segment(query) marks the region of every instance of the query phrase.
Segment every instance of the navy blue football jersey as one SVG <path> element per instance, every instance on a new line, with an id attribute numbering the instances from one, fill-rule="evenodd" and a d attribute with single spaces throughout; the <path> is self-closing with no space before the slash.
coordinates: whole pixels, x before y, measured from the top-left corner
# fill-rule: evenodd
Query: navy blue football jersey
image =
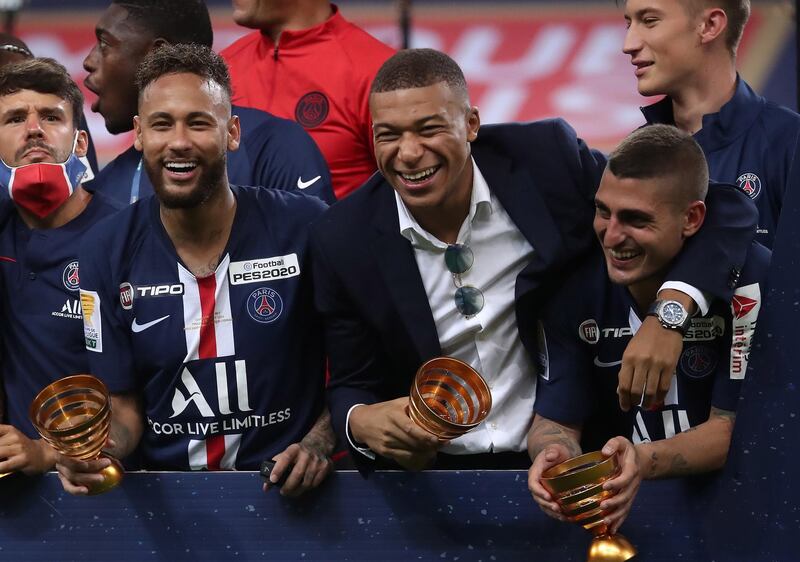
<path id="1" fill-rule="evenodd" d="M 241 143 L 238 149 L 227 153 L 227 168 L 229 183 L 239 185 L 248 185 L 302 192 L 319 198 L 328 203 L 335 201 L 328 167 L 316 144 L 300 125 L 290 120 L 280 118 L 256 109 L 233 106 L 233 113 L 239 115 L 242 131 Z M 154 194 L 152 184 L 142 165 L 142 154 L 132 146 L 103 168 L 94 180 L 87 185 L 88 189 L 101 192 L 125 205 Z"/>
<path id="2" fill-rule="evenodd" d="M 759 211 L 759 221 L 756 240 L 769 248 L 772 246 L 787 186 L 791 183 L 790 171 L 800 135 L 800 115 L 788 109 L 777 105 L 758 95 L 739 76 L 734 96 L 715 114 L 704 115 L 702 128 L 693 136 L 702 148 L 708 162 L 710 177 L 713 181 L 737 185 L 754 200 Z M 674 124 L 671 99 L 667 98 L 655 104 L 641 109 L 648 123 L 661 123 Z"/>
<path id="3" fill-rule="evenodd" d="M 3 319 L 2 340 L 2 377 L 6 398 L 6 421 L 31 437 L 39 437 L 29 420 L 28 408 L 40 390 L 60 377 L 88 372 L 87 354 L 84 347 L 79 289 L 79 274 L 78 255 L 82 236 L 95 223 L 118 210 L 118 205 L 96 194 L 81 214 L 61 227 L 52 229 L 29 229 L 19 216 L 11 200 L 3 200 L 0 206 L 0 311 Z"/>
<path id="4" fill-rule="evenodd" d="M 146 424 L 140 447 L 143 468 L 175 470 L 258 469 L 259 463 L 301 440 L 319 416 L 323 404 L 324 362 L 320 320 L 313 308 L 310 275 L 306 262 L 308 224 L 322 213 L 326 205 L 316 198 L 274 190 L 232 186 L 238 203 L 229 241 L 214 275 L 197 279 L 182 263 L 160 220 L 158 200 L 154 197 L 139 201 L 91 231 L 82 253 L 81 290 L 85 335 L 91 373 L 103 379 L 113 393 L 133 391 L 142 394 Z"/>
<path id="5" fill-rule="evenodd" d="M 758 244 L 753 244 L 731 303 L 713 301 L 707 315 L 694 317 L 684 337 L 684 346 L 663 407 L 655 412 L 636 407 L 626 414 L 619 409 L 616 388 L 624 350 L 641 323 L 643 318 L 627 288 L 612 283 L 608 278 L 604 255 L 597 249 L 548 303 L 542 317 L 539 335 L 539 379 L 535 409 L 540 415 L 559 422 L 584 425 L 586 447 L 599 448 L 611 436 L 622 434 L 636 443 L 667 438 L 707 421 L 711 407 L 732 411 L 737 409 L 740 388 L 745 375 L 752 339 L 765 289 L 763 284 L 769 264 L 770 251 Z"/>

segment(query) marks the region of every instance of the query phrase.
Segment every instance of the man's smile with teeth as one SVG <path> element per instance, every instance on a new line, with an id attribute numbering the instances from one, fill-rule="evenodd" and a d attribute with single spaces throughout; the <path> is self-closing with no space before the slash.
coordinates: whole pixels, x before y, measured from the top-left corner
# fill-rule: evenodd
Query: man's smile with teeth
<path id="1" fill-rule="evenodd" d="M 399 173 L 403 178 L 408 181 L 420 181 L 426 179 L 432 175 L 438 170 L 439 166 L 433 166 L 435 167 L 428 168 L 419 172 L 408 174 L 410 173 Z"/>
<path id="2" fill-rule="evenodd" d="M 197 164 L 193 162 L 168 162 L 163 165 L 168 170 L 172 172 L 187 172 L 191 171 L 197 167 Z"/>
<path id="3" fill-rule="evenodd" d="M 624 260 L 626 259 L 630 259 L 639 255 L 639 252 L 631 250 L 618 250 L 610 249 L 609 251 L 613 258 L 618 259 Z"/>

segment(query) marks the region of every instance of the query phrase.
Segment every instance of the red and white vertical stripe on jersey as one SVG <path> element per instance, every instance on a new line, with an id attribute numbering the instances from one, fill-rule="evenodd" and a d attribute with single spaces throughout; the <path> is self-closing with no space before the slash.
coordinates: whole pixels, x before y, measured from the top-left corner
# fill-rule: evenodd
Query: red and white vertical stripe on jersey
<path id="1" fill-rule="evenodd" d="M 190 440 L 188 447 L 189 464 L 191 470 L 234 470 L 236 460 L 242 437 L 240 433 L 230 435 L 215 435 L 203 440 Z"/>
<path id="2" fill-rule="evenodd" d="M 214 275 L 199 279 L 178 263 L 179 278 L 184 287 L 183 302 L 184 321 L 187 355 L 184 361 L 231 356 L 235 354 L 233 331 L 233 321 L 231 311 L 228 276 L 230 258 L 227 254 L 217 267 Z"/>

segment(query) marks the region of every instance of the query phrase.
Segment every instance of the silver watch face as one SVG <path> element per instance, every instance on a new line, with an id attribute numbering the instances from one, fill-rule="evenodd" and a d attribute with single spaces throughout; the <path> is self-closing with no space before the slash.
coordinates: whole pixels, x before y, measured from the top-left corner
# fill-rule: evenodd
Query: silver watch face
<path id="1" fill-rule="evenodd" d="M 668 302 L 663 305 L 660 315 L 664 321 L 672 325 L 679 325 L 683 322 L 685 315 L 684 310 L 680 304 L 675 302 Z"/>

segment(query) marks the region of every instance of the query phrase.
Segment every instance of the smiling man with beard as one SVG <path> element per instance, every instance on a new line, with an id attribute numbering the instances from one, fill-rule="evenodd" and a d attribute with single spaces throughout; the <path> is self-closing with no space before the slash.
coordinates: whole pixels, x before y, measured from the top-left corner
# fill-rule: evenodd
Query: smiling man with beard
<path id="1" fill-rule="evenodd" d="M 91 109 L 103 116 L 106 127 L 111 134 L 119 134 L 133 129 L 133 117 L 137 112 L 136 68 L 148 53 L 164 44 L 197 44 L 212 48 L 213 32 L 208 10 L 203 0 L 113 0 L 98 21 L 95 29 L 96 43 L 84 60 L 84 67 L 88 74 L 84 85 L 97 96 Z M 227 163 L 228 175 L 233 183 L 300 191 L 314 195 L 329 203 L 334 201 L 327 165 L 312 138 L 296 123 L 253 108 L 233 106 L 233 113 L 240 117 L 241 135 L 239 150 L 228 154 Z M 140 150 L 132 146 L 107 165 L 89 187 L 127 204 L 152 194 L 149 175 L 142 172 L 143 159 Z"/>
<path id="2" fill-rule="evenodd" d="M 207 48 L 195 45 L 167 45 L 148 54 L 138 71 L 139 115 L 135 118 L 136 146 L 142 151 L 145 170 L 155 189 L 155 197 L 140 201 L 123 211 L 116 220 L 98 225 L 81 259 L 87 261 L 81 284 L 86 344 L 92 373 L 105 381 L 112 393 L 113 415 L 109 453 L 123 458 L 139 446 L 143 468 L 174 470 L 255 470 L 264 459 L 275 459 L 272 482 L 289 475 L 280 492 L 292 496 L 318 485 L 329 472 L 333 437 L 323 403 L 324 367 L 319 319 L 313 309 L 306 251 L 308 224 L 326 208 L 317 198 L 300 194 L 229 185 L 225 166 L 226 154 L 237 149 L 240 137 L 239 119 L 231 114 L 229 77 L 223 60 Z M 98 480 L 107 460 L 84 462 L 61 457 L 58 465 L 66 491 L 85 494 L 87 483 Z"/>

